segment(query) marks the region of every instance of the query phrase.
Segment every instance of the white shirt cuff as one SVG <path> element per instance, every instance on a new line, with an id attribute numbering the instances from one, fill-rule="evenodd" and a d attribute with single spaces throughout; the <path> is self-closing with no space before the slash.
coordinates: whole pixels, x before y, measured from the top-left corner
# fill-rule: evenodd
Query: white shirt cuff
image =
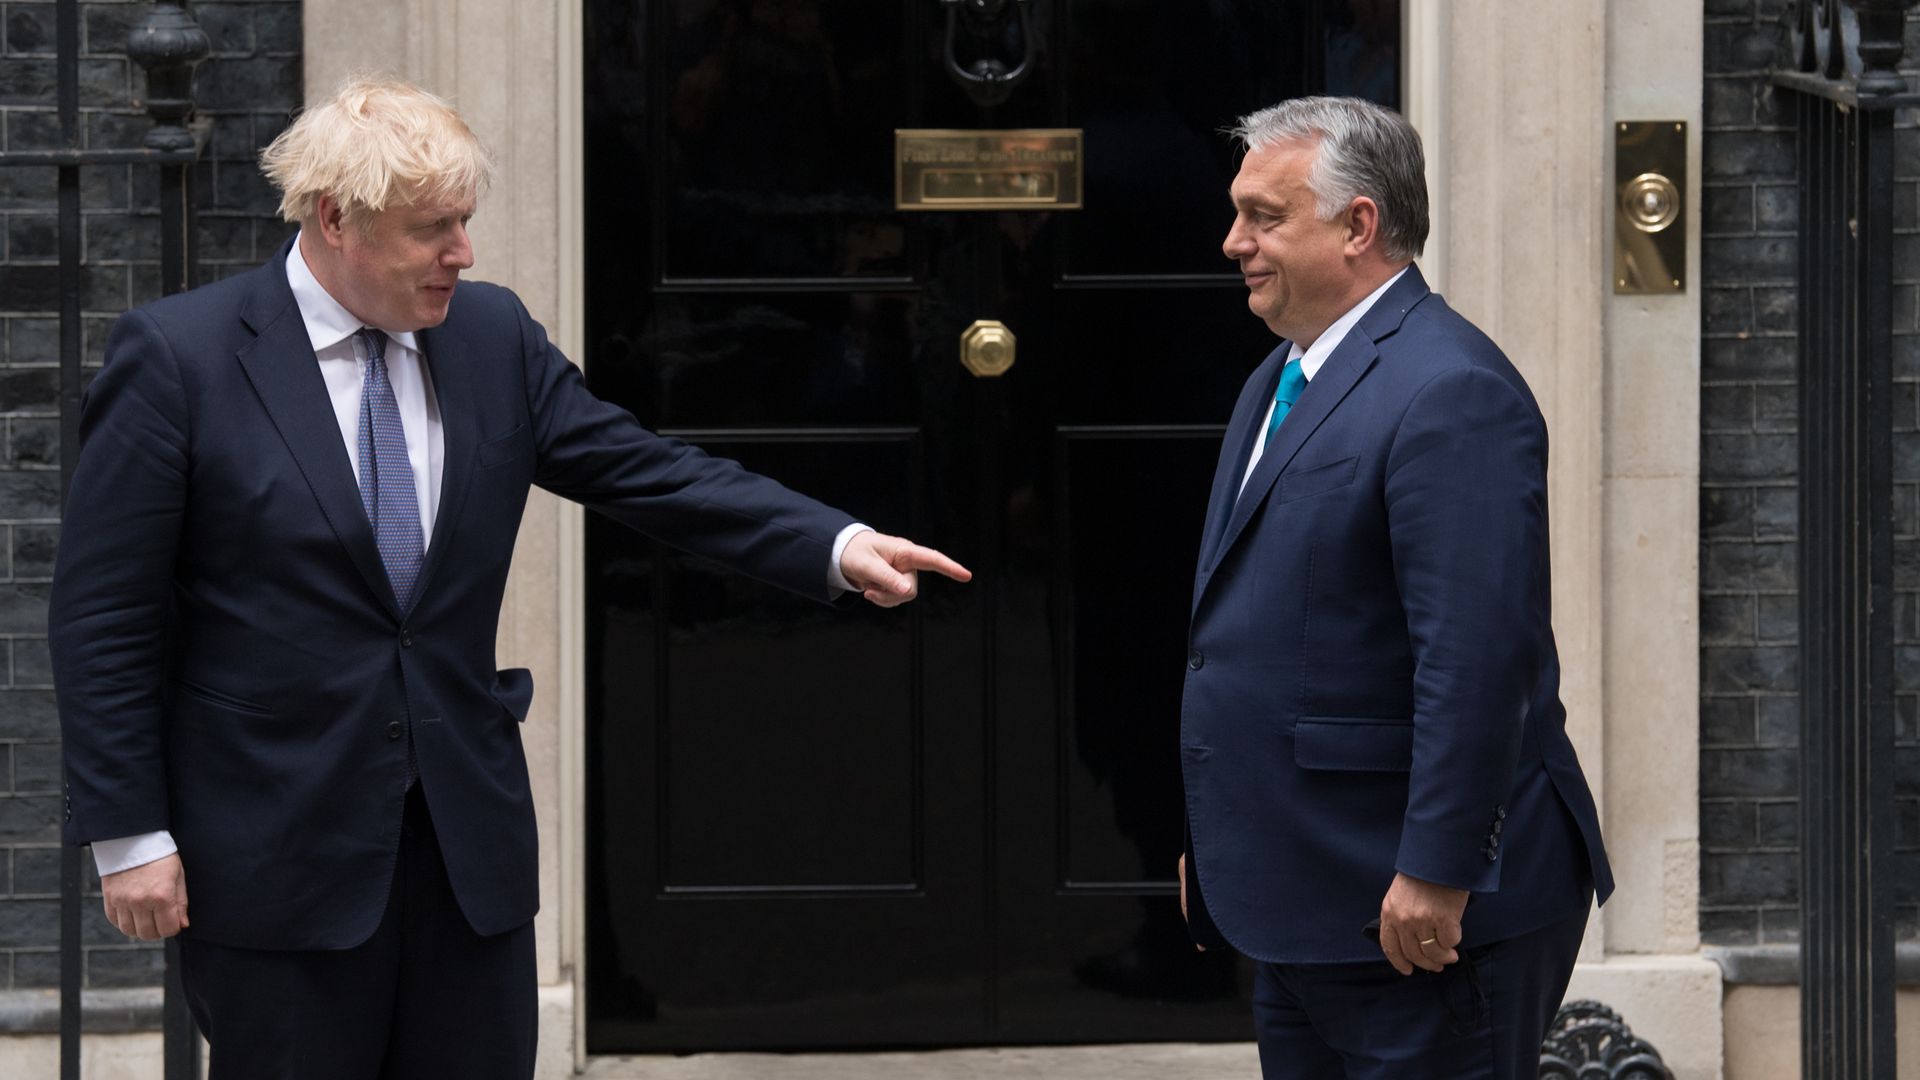
<path id="1" fill-rule="evenodd" d="M 99 874 L 103 877 L 161 859 L 176 852 L 177 847 L 169 831 L 162 830 L 134 836 L 94 841 L 91 845 Z"/>
<path id="2" fill-rule="evenodd" d="M 830 588 L 839 592 L 856 591 L 841 569 L 841 561 L 845 548 L 853 537 L 863 532 L 874 531 L 872 527 L 859 522 L 855 522 L 845 527 L 837 536 L 833 546 L 828 575 Z"/>

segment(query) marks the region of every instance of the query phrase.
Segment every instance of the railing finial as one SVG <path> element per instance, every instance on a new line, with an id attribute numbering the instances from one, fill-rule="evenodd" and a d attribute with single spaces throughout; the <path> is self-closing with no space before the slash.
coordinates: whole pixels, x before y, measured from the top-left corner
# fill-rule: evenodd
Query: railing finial
<path id="1" fill-rule="evenodd" d="M 155 124 L 144 140 L 146 147 L 157 150 L 192 150 L 195 139 L 185 126 L 193 114 L 192 79 L 194 68 L 211 53 L 209 37 L 182 3 L 157 2 L 142 21 L 130 31 L 126 54 L 148 72 L 147 109 Z"/>
<path id="2" fill-rule="evenodd" d="M 1905 52 L 1904 32 L 1905 10 L 1915 4 L 1917 0 L 1851 0 L 1857 20 L 1857 42 L 1851 43 L 1861 62 L 1858 86 L 1861 97 L 1901 94 L 1908 90 L 1906 79 L 1896 70 Z"/>
<path id="3" fill-rule="evenodd" d="M 1582 1000 L 1565 1003 L 1558 1011 L 1544 1043 L 1538 1077 L 1543 1080 L 1672 1080 L 1672 1075 L 1657 1050 L 1633 1033 L 1616 1012 L 1595 1001 Z"/>

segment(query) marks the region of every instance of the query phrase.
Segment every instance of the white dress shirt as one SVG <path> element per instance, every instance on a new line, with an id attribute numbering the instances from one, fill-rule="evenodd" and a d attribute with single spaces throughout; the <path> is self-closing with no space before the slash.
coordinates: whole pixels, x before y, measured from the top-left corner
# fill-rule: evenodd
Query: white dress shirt
<path id="1" fill-rule="evenodd" d="M 1303 376 L 1310 383 L 1322 366 L 1351 330 L 1389 288 L 1405 274 L 1407 268 L 1403 268 L 1336 320 L 1304 351 L 1298 341 L 1291 344 L 1287 361 L 1300 359 Z M 1266 438 L 1257 438 L 1254 443 L 1240 486 L 1242 492 L 1263 454 Z M 1259 430 L 1265 432 L 1278 402 L 1270 400 Z"/>
<path id="2" fill-rule="evenodd" d="M 362 393 L 368 360 L 364 339 L 357 334 L 365 325 L 322 288 L 306 263 L 297 240 L 286 259 L 287 277 L 319 365 L 357 482 L 360 468 L 358 444 Z M 444 471 L 444 431 L 430 373 L 413 332 L 385 331 L 389 340 L 382 353 L 405 433 L 424 545 L 431 544 Z"/>
<path id="3" fill-rule="evenodd" d="M 368 359 L 358 332 L 365 325 L 322 287 L 305 261 L 297 238 L 286 260 L 286 275 L 321 371 L 356 480 L 358 476 L 358 438 L 362 388 Z M 444 472 L 444 431 L 428 368 L 413 332 L 386 331 L 388 339 L 383 355 L 404 429 L 425 544 L 430 546 Z M 178 851 L 169 831 L 162 830 L 134 836 L 93 841 L 92 848 L 100 876 L 138 867 Z M 844 592 L 854 589 L 840 570 L 840 560 L 850 539 L 871 527 L 855 522 L 841 531 L 834 543 L 828 569 L 829 586 Z"/>

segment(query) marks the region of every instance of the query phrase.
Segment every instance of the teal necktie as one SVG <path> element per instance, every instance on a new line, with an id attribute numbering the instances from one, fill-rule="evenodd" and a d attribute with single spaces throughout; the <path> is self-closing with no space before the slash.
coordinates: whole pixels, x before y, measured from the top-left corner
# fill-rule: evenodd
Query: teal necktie
<path id="1" fill-rule="evenodd" d="M 1275 394 L 1275 404 L 1262 446 L 1268 443 L 1299 397 L 1307 381 L 1299 358 L 1288 361 L 1283 368 Z"/>

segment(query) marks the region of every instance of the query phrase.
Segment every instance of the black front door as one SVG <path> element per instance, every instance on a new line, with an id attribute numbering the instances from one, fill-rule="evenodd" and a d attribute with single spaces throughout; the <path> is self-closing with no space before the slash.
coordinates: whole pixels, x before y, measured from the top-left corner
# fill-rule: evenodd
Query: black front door
<path id="1" fill-rule="evenodd" d="M 1235 159 L 1220 129 L 1256 106 L 1323 89 L 1397 101 L 1398 0 L 1033 0 L 1023 32 L 1017 4 L 967 3 L 954 22 L 956 63 L 1030 58 L 1029 76 L 1001 103 L 985 104 L 948 71 L 948 5 L 936 0 L 587 0 L 588 378 L 644 420 L 891 530 L 939 546 L 977 571 L 972 586 L 930 582 L 921 601 L 897 611 L 822 608 L 592 519 L 588 532 L 588 1042 L 592 1053 L 1248 1038 L 1247 974 L 1231 955 L 1195 953 L 1179 920 L 1173 871 L 1183 821 L 1176 743 L 1190 581 L 1221 428 L 1244 376 L 1273 345 L 1220 250 Z M 1084 210 L 904 213 L 893 208 L 895 128 L 1083 128 Z M 976 378 L 959 362 L 959 337 L 975 319 L 1001 320 L 1017 338 L 1015 366 L 999 378 Z"/>

